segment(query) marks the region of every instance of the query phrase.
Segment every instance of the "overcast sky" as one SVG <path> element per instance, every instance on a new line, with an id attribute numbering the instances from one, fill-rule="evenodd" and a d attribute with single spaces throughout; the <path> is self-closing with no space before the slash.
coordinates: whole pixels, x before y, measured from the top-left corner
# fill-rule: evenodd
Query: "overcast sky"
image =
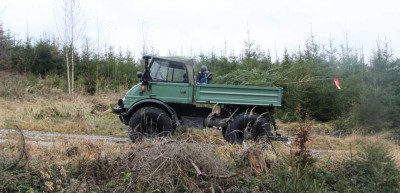
<path id="1" fill-rule="evenodd" d="M 89 37 L 93 42 L 97 42 L 97 35 L 99 31 L 101 44 L 113 45 L 117 50 L 121 47 L 123 51 L 127 49 L 132 50 L 138 58 L 140 51 L 142 34 L 146 34 L 149 43 L 159 50 L 160 55 L 166 55 L 170 52 L 180 55 L 182 50 L 184 54 L 215 51 L 219 54 L 226 46 L 229 53 L 233 49 L 237 54 L 243 47 L 248 30 L 252 39 L 265 50 L 270 49 L 273 56 L 276 49 L 280 55 L 285 47 L 290 51 L 294 51 L 300 47 L 304 47 L 306 38 L 313 32 L 317 41 L 327 45 L 331 37 L 337 46 L 344 43 L 347 34 L 349 44 L 352 48 L 361 49 L 369 56 L 376 45 L 377 40 L 389 41 L 396 57 L 400 55 L 400 1 L 396 0 L 278 0 L 272 1 L 262 0 L 99 0 L 81 0 L 80 4 L 83 17 L 86 21 L 86 27 L 83 35 Z M 27 33 L 34 37 L 41 37 L 44 33 L 58 35 L 55 16 L 57 11 L 58 1 L 54 0 L 0 0 L 0 19 L 4 28 L 9 30 L 19 38 L 24 39 Z"/>

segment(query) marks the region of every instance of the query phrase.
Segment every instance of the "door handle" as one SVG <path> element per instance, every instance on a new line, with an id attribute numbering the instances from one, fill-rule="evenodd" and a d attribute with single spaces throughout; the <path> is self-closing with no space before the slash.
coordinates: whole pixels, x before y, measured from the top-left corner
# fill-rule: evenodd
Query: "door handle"
<path id="1" fill-rule="evenodd" d="M 186 94 L 186 91 L 182 91 L 179 93 L 183 94 Z"/>

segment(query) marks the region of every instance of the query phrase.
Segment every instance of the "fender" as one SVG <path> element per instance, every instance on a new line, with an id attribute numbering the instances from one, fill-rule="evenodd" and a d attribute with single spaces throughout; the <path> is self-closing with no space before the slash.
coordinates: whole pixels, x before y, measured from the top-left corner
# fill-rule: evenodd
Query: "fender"
<path id="1" fill-rule="evenodd" d="M 129 121 L 132 115 L 138 110 L 144 107 L 149 106 L 153 106 L 158 107 L 165 111 L 171 118 L 173 122 L 172 123 L 174 127 L 175 127 L 179 126 L 179 122 L 178 118 L 174 109 L 167 104 L 160 100 L 156 99 L 143 99 L 135 103 L 124 113 L 123 118 L 124 121 L 123 121 L 126 125 L 129 124 Z"/>

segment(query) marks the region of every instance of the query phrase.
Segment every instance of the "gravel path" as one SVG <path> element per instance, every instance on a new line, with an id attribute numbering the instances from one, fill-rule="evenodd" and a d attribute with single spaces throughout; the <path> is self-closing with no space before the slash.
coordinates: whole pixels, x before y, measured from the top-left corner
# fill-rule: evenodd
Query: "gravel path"
<path id="1" fill-rule="evenodd" d="M 88 140 L 89 141 L 100 141 L 114 143 L 129 143 L 128 137 L 124 138 L 118 137 L 103 136 L 93 135 L 84 135 L 70 134 L 54 132 L 34 131 L 26 130 L 22 130 L 25 140 L 27 143 L 47 146 L 51 146 L 55 143 L 62 143 L 64 139 L 82 141 Z M 9 129 L 0 129 L 0 142 L 3 142 L 16 139 L 19 137 L 19 133 L 17 130 Z"/>

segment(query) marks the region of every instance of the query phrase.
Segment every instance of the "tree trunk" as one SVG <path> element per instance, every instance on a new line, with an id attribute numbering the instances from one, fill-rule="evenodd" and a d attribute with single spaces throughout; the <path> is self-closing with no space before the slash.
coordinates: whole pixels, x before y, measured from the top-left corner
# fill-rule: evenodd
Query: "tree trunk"
<path id="1" fill-rule="evenodd" d="M 68 47 L 65 47 L 65 56 L 66 60 L 67 74 L 68 91 L 69 94 L 71 94 L 71 88 L 70 75 L 69 62 Z"/>
<path id="2" fill-rule="evenodd" d="M 71 3 L 70 11 L 71 15 L 71 35 L 71 70 L 71 94 L 75 93 L 74 92 L 74 42 L 75 24 L 75 17 L 76 17 L 74 8 L 75 8 L 76 5 L 74 0 L 72 0 Z"/>
<path id="3" fill-rule="evenodd" d="M 99 48 L 100 50 L 99 45 L 99 35 L 98 37 L 97 44 L 97 48 L 96 63 L 96 91 L 100 90 L 99 89 L 99 57 L 100 53 Z"/>
<path id="4" fill-rule="evenodd" d="M 71 46 L 71 93 L 69 94 L 73 94 L 74 92 L 74 54 L 73 43 Z"/>

